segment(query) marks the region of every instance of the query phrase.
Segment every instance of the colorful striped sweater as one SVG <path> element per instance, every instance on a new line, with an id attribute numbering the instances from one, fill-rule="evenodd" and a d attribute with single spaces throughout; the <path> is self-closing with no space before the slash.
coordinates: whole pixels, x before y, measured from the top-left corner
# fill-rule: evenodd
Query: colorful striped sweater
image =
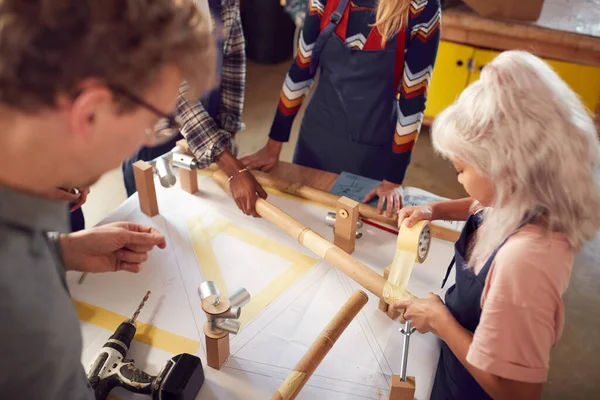
<path id="1" fill-rule="evenodd" d="M 405 56 L 404 65 L 396 65 L 395 75 L 402 78 L 396 89 L 397 105 L 397 124 L 395 133 L 390 132 L 391 151 L 394 158 L 394 170 L 387 179 L 396 183 L 402 183 L 410 160 L 412 151 L 422 124 L 428 88 L 436 58 L 440 37 L 441 9 L 440 0 L 411 0 L 408 23 L 406 29 Z M 282 142 L 288 142 L 294 119 L 313 83 L 314 77 L 310 72 L 310 62 L 314 45 L 319 34 L 326 24 L 321 18 L 329 0 L 308 0 L 308 11 L 298 45 L 298 51 L 286 77 L 281 93 L 277 111 L 269 135 L 271 139 Z M 377 0 L 351 0 L 347 20 L 340 21 L 341 26 L 347 21 L 347 25 L 337 29 L 336 34 L 342 38 L 351 50 L 368 50 L 381 49 L 380 36 L 374 26 Z M 338 1 L 330 0 L 330 6 L 337 6 Z M 340 36 L 341 31 L 346 37 Z"/>

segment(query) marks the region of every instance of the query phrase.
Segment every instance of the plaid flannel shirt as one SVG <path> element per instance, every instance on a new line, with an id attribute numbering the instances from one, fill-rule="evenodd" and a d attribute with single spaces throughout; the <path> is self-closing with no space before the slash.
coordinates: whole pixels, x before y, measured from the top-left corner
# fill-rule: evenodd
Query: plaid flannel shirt
<path id="1" fill-rule="evenodd" d="M 223 59 L 221 80 L 219 88 L 221 97 L 221 102 L 216 122 L 202 106 L 200 99 L 193 101 L 186 100 L 185 95 L 187 88 L 185 83 L 181 85 L 179 97 L 177 103 L 177 112 L 182 122 L 181 134 L 186 138 L 190 149 L 198 160 L 200 168 L 207 168 L 224 150 L 229 150 L 236 154 L 234 135 L 243 129 L 242 114 L 244 98 L 246 67 L 245 42 L 240 13 L 239 0 L 221 0 L 221 18 L 223 26 Z"/>

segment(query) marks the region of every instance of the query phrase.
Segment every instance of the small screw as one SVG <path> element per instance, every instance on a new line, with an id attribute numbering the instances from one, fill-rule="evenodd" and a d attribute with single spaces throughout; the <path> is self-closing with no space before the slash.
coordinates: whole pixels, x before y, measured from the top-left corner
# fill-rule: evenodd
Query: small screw
<path id="1" fill-rule="evenodd" d="M 214 300 L 212 304 L 213 306 L 217 306 L 220 302 L 220 295 L 217 295 L 217 296 Z"/>

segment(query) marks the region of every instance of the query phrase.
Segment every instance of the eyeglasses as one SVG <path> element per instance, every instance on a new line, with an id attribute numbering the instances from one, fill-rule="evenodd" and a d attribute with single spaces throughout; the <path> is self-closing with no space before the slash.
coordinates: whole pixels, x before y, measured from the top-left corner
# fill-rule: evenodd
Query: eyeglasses
<path id="1" fill-rule="evenodd" d="M 159 145 L 167 142 L 179 132 L 182 126 L 182 123 L 178 115 L 172 114 L 166 114 L 162 112 L 155 107 L 149 104 L 134 94 L 123 88 L 115 85 L 108 85 L 108 87 L 116 93 L 125 97 L 155 114 L 160 118 L 156 125 L 152 128 L 146 128 L 145 132 L 149 139 L 152 145 Z"/>

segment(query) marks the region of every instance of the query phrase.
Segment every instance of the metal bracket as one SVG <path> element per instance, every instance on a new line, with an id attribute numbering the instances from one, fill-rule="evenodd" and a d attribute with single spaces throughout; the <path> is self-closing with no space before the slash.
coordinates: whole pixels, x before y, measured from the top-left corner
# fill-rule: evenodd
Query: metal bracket
<path id="1" fill-rule="evenodd" d="M 172 150 L 148 162 L 152 166 L 155 173 L 159 178 L 161 185 L 166 188 L 170 188 L 174 186 L 177 181 L 176 177 L 173 173 L 172 167 L 182 168 L 189 170 L 198 169 L 198 163 L 193 157 L 186 154 L 184 149 L 179 146 L 175 146 Z"/>
<path id="2" fill-rule="evenodd" d="M 337 217 L 337 214 L 334 212 L 328 212 L 325 217 L 325 223 L 329 226 L 331 226 L 335 231 L 335 225 Z M 359 239 L 361 238 L 363 234 L 360 230 L 363 228 L 364 224 L 359 218 L 357 222 L 356 238 Z"/>
<path id="3" fill-rule="evenodd" d="M 251 297 L 248 291 L 243 288 L 236 289 L 228 298 L 222 299 L 220 292 L 216 285 L 213 281 L 205 281 L 200 286 L 198 290 L 202 303 L 202 308 L 206 315 L 210 330 L 216 333 L 221 333 L 225 332 L 233 334 L 238 334 L 241 324 L 238 320 L 241 314 L 241 308 L 250 302 Z"/>

